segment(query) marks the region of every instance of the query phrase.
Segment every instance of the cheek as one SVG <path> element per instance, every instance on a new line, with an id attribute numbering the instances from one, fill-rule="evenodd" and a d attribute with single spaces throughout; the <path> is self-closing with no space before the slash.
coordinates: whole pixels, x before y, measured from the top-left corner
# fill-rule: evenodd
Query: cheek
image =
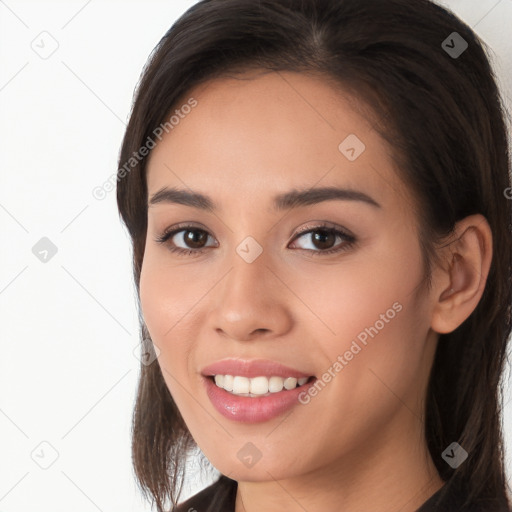
<path id="1" fill-rule="evenodd" d="M 140 283 L 140 297 L 142 313 L 149 331 L 154 337 L 154 341 L 158 340 L 167 345 L 172 339 L 176 342 L 184 337 L 176 335 L 187 325 L 191 325 L 191 321 L 198 310 L 197 304 L 201 297 L 211 285 L 192 273 L 189 266 L 171 265 L 171 259 L 162 251 L 153 249 L 147 246 L 141 270 Z"/>
<path id="2" fill-rule="evenodd" d="M 160 365 L 173 375 L 183 375 L 186 363 L 185 354 L 187 350 L 186 342 L 189 337 L 185 336 L 183 330 L 194 314 L 193 305 L 198 299 L 194 300 L 193 280 L 187 279 L 185 273 L 168 268 L 160 255 L 155 255 L 150 251 L 146 251 L 141 271 L 140 282 L 140 297 L 141 309 L 144 320 L 154 344 L 160 349 L 160 355 L 158 359 Z M 172 357 L 169 356 L 172 348 Z"/>
<path id="3" fill-rule="evenodd" d="M 319 267 L 308 280 L 296 280 L 296 293 L 309 306 L 302 321 L 310 329 L 307 338 L 315 341 L 316 360 L 326 373 L 330 369 L 336 376 L 328 386 L 335 391 L 339 403 L 354 405 L 377 395 L 387 385 L 396 392 L 407 393 L 421 367 L 425 340 L 428 330 L 428 318 L 427 303 L 418 294 L 418 287 L 422 281 L 423 269 L 419 246 L 413 250 L 395 245 L 396 251 L 381 251 L 378 257 L 355 257 L 338 266 Z"/>
<path id="4" fill-rule="evenodd" d="M 390 240 L 385 240 L 369 253 L 362 251 L 347 258 L 337 265 L 308 265 L 297 269 L 294 276 L 308 276 L 303 278 L 293 277 L 294 291 L 306 308 L 298 303 L 303 312 L 300 321 L 315 329 L 310 339 L 315 340 L 332 356 L 340 350 L 349 348 L 351 340 L 366 329 L 376 326 L 380 337 L 391 331 L 390 326 L 400 331 L 404 317 L 410 313 L 398 312 L 397 308 L 409 311 L 408 305 L 416 301 L 416 293 L 423 274 L 422 262 L 418 246 L 410 249 Z M 401 336 L 389 338 L 389 343 L 399 344 Z M 424 311 L 418 311 L 418 316 L 422 315 Z M 364 334 L 359 338 L 364 342 Z"/>
<path id="5" fill-rule="evenodd" d="M 316 396 L 304 396 L 304 417 L 315 418 L 315 434 L 310 447 L 304 449 L 303 457 L 327 461 L 351 450 L 363 439 L 376 439 L 391 417 L 404 411 L 418 411 L 417 398 L 422 393 L 423 357 L 423 346 L 428 326 L 421 323 L 426 313 L 422 302 L 411 292 L 421 279 L 421 267 L 409 268 L 406 273 L 400 265 L 386 265 L 366 274 L 354 271 L 331 274 L 331 279 L 316 292 L 309 289 L 307 305 L 321 318 L 322 322 L 310 314 L 308 338 L 316 341 L 313 354 L 319 368 L 318 379 L 326 384 L 319 384 Z"/>
<path id="6" fill-rule="evenodd" d="M 142 315 L 153 342 L 161 351 L 157 360 L 168 389 L 184 417 L 189 419 L 197 415 L 190 397 L 190 387 L 202 383 L 197 371 L 194 348 L 196 342 L 200 337 L 200 330 L 206 321 L 205 316 L 209 309 L 203 307 L 207 300 L 205 295 L 218 280 L 217 274 L 209 272 L 200 275 L 192 269 L 193 265 L 170 264 L 170 259 L 164 252 L 147 247 L 141 270 L 140 283 L 140 299 Z"/>

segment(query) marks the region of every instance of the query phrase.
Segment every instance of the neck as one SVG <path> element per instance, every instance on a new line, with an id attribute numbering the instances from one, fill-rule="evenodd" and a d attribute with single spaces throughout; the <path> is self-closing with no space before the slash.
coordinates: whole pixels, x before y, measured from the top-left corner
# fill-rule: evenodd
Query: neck
<path id="1" fill-rule="evenodd" d="M 289 512 L 318 512 L 328 510 L 342 510 L 346 512 L 366 512 L 370 510 L 379 510 L 379 512 L 414 512 L 444 484 L 435 467 L 426 447 L 420 421 L 404 406 L 399 417 L 394 419 L 403 427 L 402 435 L 389 436 L 383 431 L 379 437 L 379 446 L 367 439 L 363 445 L 347 453 L 332 464 L 321 466 L 317 470 L 283 479 L 273 479 L 255 482 L 243 481 L 238 482 L 235 512 L 256 512 L 262 510 L 273 512 L 285 510 Z"/>

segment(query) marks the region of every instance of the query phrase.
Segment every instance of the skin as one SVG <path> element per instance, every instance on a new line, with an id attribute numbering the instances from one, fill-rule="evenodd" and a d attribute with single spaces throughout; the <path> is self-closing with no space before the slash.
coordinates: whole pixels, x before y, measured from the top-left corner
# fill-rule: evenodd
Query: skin
<path id="1" fill-rule="evenodd" d="M 246 75 L 243 80 L 230 78 L 217 79 L 190 91 L 184 101 L 193 96 L 199 103 L 151 152 L 147 173 L 149 199 L 164 186 L 195 190 L 211 196 L 221 209 L 213 213 L 180 204 L 160 203 L 148 207 L 148 232 L 140 281 L 140 296 L 143 315 L 152 339 L 161 351 L 158 361 L 166 383 L 194 439 L 213 465 L 222 473 L 239 482 L 235 512 L 343 510 L 347 512 L 413 512 L 443 485 L 426 447 L 424 436 L 424 397 L 439 333 L 452 331 L 468 317 L 481 298 L 491 259 L 491 232 L 485 219 L 477 214 L 459 222 L 450 244 L 439 250 L 441 264 L 434 268 L 432 289 L 426 289 L 413 197 L 399 178 L 387 143 L 373 130 L 371 120 L 357 101 L 321 77 L 288 72 Z M 246 425 L 220 416 L 207 397 L 200 373 L 203 366 L 227 357 L 270 359 L 319 377 L 346 351 L 359 333 L 371 326 L 397 301 L 403 308 L 310 402 L 267 422 Z M 362 191 L 380 204 L 380 209 L 360 201 L 331 200 L 287 211 L 273 212 L 270 202 L 276 193 L 331 185 Z M 167 227 L 189 222 L 211 235 L 204 242 L 202 255 L 178 255 L 168 250 L 172 243 L 190 249 L 180 232 L 164 245 L 154 241 Z M 296 238 L 297 229 L 317 226 L 323 220 L 352 233 L 357 239 L 351 247 L 338 237 L 328 246 L 316 243 L 311 233 Z M 355 161 L 349 161 L 337 147 L 350 134 L 355 134 L 367 147 Z M 250 265 L 240 257 L 235 248 L 249 235 L 264 249 Z M 249 441 L 261 452 L 261 459 L 249 469 L 236 454 Z M 342 247 L 346 249 L 335 254 L 311 256 L 314 249 Z"/>

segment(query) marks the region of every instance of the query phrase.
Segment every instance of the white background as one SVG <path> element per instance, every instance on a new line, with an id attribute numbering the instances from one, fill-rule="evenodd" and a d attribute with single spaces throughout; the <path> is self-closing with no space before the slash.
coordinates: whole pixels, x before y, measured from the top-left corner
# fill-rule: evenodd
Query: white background
<path id="1" fill-rule="evenodd" d="M 133 352 L 138 343 L 138 324 L 132 276 L 129 239 L 118 218 L 114 190 L 100 202 L 90 192 L 116 172 L 118 153 L 137 80 L 148 55 L 176 18 L 195 2 L 191 0 L 121 2 L 93 0 L 59 2 L 0 0 L 0 116 L 1 182 L 0 191 L 1 260 L 0 271 L 1 350 L 0 363 L 0 512 L 39 512 L 150 511 L 150 507 L 141 500 L 132 474 L 129 431 L 139 364 Z M 512 21 L 512 0 L 454 0 L 445 2 L 496 51 L 495 65 L 505 96 L 512 98 L 512 45 L 509 34 Z M 509 471 L 512 475 L 512 403 L 508 386 L 504 419 Z M 46 264 L 36 258 L 31 249 L 42 237 L 48 237 L 59 250 Z M 45 60 L 35 53 L 47 51 L 58 44 L 56 51 Z M 197 478 L 182 497 L 199 490 Z M 47 470 L 38 466 L 51 464 L 54 449 L 59 456 Z"/>

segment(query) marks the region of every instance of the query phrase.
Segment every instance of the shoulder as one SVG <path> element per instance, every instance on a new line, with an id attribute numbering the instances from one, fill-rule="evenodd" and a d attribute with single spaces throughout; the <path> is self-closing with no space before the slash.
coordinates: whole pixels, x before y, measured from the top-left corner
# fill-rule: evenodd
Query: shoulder
<path id="1" fill-rule="evenodd" d="M 468 503 L 469 489 L 463 485 L 452 482 L 448 482 L 430 497 L 416 512 L 451 512 L 455 511 L 462 512 L 511 512 L 508 503 L 498 498 L 485 500 L 481 498 L 475 502 Z"/>
<path id="2" fill-rule="evenodd" d="M 172 512 L 207 512 L 211 511 L 220 512 L 234 512 L 236 496 L 237 482 L 222 475 L 218 480 L 176 507 Z"/>

